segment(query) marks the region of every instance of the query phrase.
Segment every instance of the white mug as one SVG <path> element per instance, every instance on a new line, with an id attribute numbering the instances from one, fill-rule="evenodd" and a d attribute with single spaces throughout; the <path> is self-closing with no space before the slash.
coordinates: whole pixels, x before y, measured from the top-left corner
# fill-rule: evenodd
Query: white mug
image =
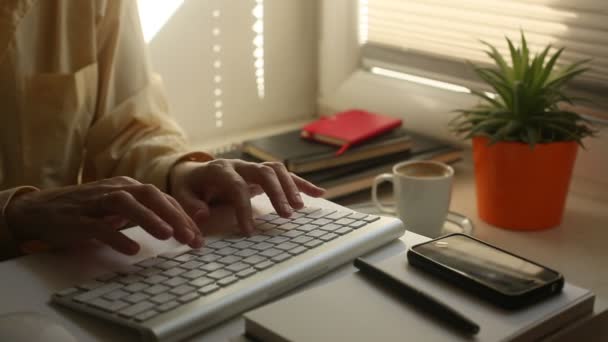
<path id="1" fill-rule="evenodd" d="M 394 165 L 392 174 L 385 173 L 378 176 L 374 179 L 372 190 L 372 200 L 381 211 L 396 214 L 403 222 L 407 230 L 432 238 L 442 235 L 443 228 L 449 208 L 454 171 L 452 167 L 441 162 L 429 161 L 407 161 Z M 394 206 L 387 206 L 378 200 L 377 191 L 378 184 L 387 181 L 393 183 L 393 191 L 395 202 Z M 463 231 L 469 235 L 471 232 Z"/>

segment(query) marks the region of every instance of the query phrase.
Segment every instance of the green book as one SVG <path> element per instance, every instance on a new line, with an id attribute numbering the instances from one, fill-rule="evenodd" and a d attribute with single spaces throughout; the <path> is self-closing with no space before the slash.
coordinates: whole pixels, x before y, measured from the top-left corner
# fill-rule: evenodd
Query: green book
<path id="1" fill-rule="evenodd" d="M 283 162 L 290 171 L 298 173 L 305 173 L 329 168 L 407 151 L 412 146 L 412 140 L 408 132 L 403 129 L 396 129 L 352 147 L 341 155 L 336 155 L 338 147 L 304 139 L 300 137 L 300 129 L 280 134 L 244 141 L 242 147 L 244 152 L 262 161 L 276 161 Z"/>

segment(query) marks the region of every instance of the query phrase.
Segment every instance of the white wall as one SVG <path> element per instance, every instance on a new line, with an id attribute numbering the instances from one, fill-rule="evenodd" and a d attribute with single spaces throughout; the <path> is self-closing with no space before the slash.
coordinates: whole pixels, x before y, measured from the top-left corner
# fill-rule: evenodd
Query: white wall
<path id="1" fill-rule="evenodd" d="M 252 12 L 255 0 L 187 0 L 148 45 L 155 70 L 162 75 L 168 94 L 172 114 L 186 131 L 194 145 L 210 139 L 237 133 L 247 129 L 263 127 L 271 123 L 286 122 L 313 116 L 316 112 L 317 76 L 317 46 L 318 14 L 317 1 L 287 0 L 264 0 L 265 98 L 259 99 L 257 91 L 252 42 L 255 35 L 252 29 L 254 18 Z M 217 70 L 211 65 L 216 56 L 221 58 L 223 127 L 216 128 L 213 76 Z M 211 48 L 215 42 L 220 42 L 222 50 L 218 55 Z M 211 31 L 216 23 L 221 33 L 218 37 L 212 35 Z M 220 18 L 214 18 L 211 14 L 213 9 L 220 9 Z"/>

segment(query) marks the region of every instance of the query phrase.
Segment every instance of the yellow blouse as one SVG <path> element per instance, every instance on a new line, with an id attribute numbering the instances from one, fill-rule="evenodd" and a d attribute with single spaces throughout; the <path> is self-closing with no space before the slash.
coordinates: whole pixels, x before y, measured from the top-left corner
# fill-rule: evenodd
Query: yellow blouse
<path id="1" fill-rule="evenodd" d="M 4 211 L 10 199 L 16 192 L 77 184 L 82 182 L 122 175 L 130 176 L 144 183 L 152 183 L 165 191 L 168 172 L 175 163 L 181 160 L 210 160 L 210 156 L 201 152 L 188 152 L 183 131 L 167 116 L 168 107 L 160 79 L 152 73 L 141 31 L 136 0 L 2 0 L 0 8 L 0 210 L 0 258 L 17 254 L 17 249 L 5 222 Z"/>

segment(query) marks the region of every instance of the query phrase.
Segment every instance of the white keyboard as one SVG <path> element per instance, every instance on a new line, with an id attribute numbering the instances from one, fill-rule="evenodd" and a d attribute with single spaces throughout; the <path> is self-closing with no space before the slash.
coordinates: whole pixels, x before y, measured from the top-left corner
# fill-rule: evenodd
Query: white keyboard
<path id="1" fill-rule="evenodd" d="M 271 273 L 282 263 L 311 254 L 320 247 L 335 241 L 341 240 L 380 219 L 376 216 L 346 211 L 337 211 L 329 209 L 307 208 L 295 212 L 290 219 L 282 218 L 273 213 L 256 218 L 256 228 L 260 233 L 250 237 L 232 237 L 214 241 L 200 249 L 178 254 L 166 254 L 147 259 L 118 272 L 107 274 L 89 282 L 58 291 L 53 296 L 53 301 L 119 323 L 146 331 L 155 330 L 149 327 L 157 323 L 146 324 L 156 319 L 158 323 L 163 316 L 175 319 L 176 315 L 170 315 L 197 301 L 203 305 L 205 298 L 229 289 L 261 273 Z M 151 332 L 152 340 L 161 337 L 159 332 Z M 358 255 L 352 254 L 350 260 Z M 222 296 L 215 296 L 219 301 Z"/>

